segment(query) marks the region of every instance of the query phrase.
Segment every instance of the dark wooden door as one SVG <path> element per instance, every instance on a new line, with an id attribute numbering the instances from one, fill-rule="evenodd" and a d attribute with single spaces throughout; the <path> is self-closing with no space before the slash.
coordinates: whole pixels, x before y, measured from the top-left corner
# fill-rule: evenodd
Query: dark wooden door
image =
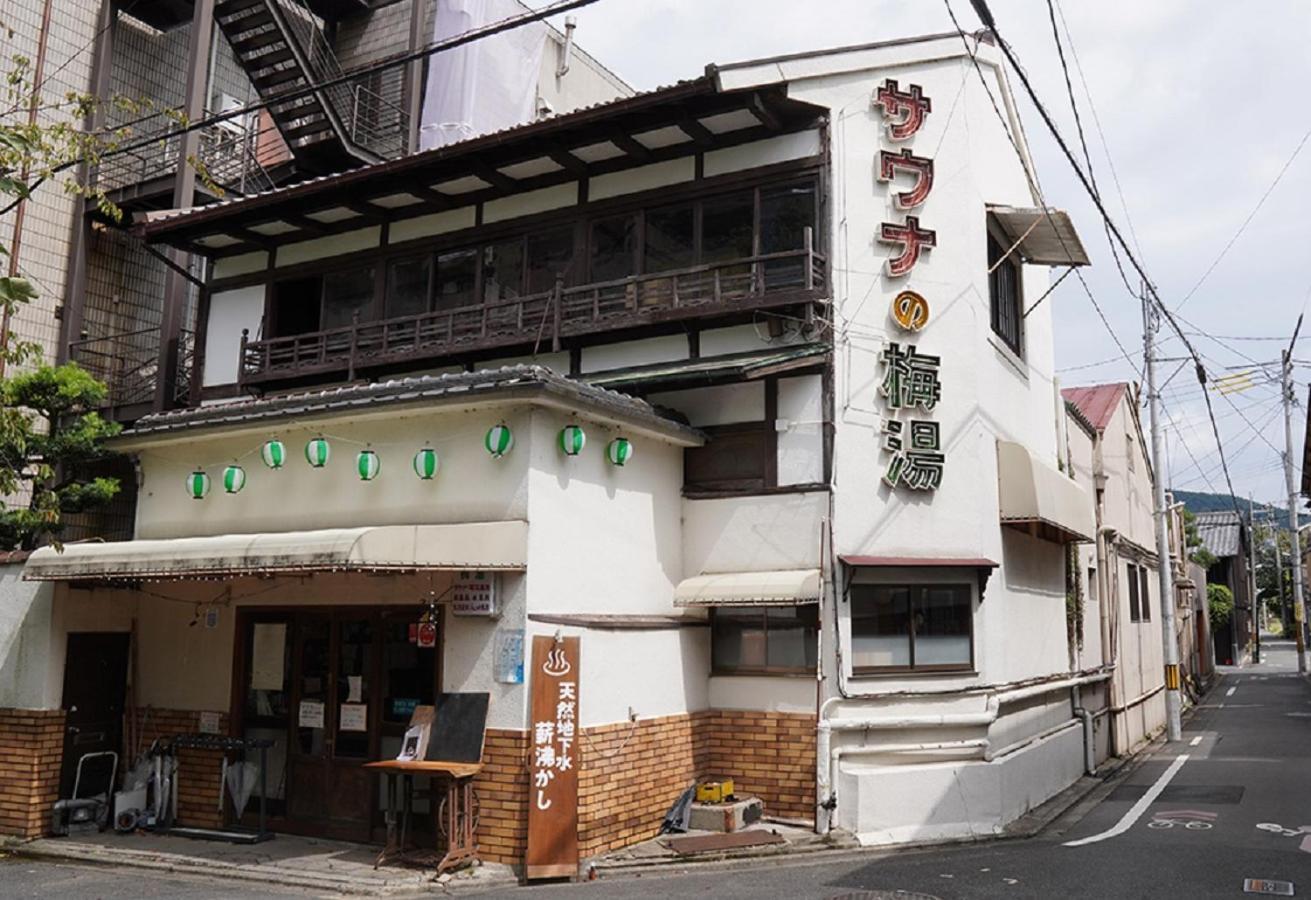
<path id="1" fill-rule="evenodd" d="M 296 616 L 294 670 L 295 705 L 289 759 L 288 818 L 300 829 L 343 840 L 369 840 L 374 809 L 371 773 L 361 767 L 376 755 L 375 706 L 372 693 L 377 654 L 375 640 L 377 617 L 376 613 L 303 613 Z"/>
<path id="2" fill-rule="evenodd" d="M 60 797 L 71 797 L 78 763 L 85 754 L 104 751 L 122 752 L 122 730 L 130 641 L 128 633 L 69 633 L 67 641 L 62 703 L 66 716 L 63 760 L 61 770 Z M 108 757 L 86 764 L 80 793 L 84 795 L 105 790 L 111 762 Z"/>

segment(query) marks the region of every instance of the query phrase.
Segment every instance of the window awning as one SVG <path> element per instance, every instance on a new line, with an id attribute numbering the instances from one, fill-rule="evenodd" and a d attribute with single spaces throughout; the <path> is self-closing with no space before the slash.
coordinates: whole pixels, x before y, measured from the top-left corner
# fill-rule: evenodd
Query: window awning
<path id="1" fill-rule="evenodd" d="M 1008 239 L 1007 250 L 1012 246 L 1024 262 L 1041 265 L 1058 266 L 1086 266 L 1091 262 L 1067 212 L 1054 209 L 989 206 L 989 213 Z"/>
<path id="2" fill-rule="evenodd" d="M 29 581 L 172 580 L 233 576 L 327 572 L 396 572 L 450 570 L 523 570 L 526 566 L 527 523 L 522 521 L 364 527 L 294 532 L 244 534 L 103 543 L 66 544 L 60 553 L 52 547 L 40 548 L 29 557 L 22 578 Z"/>
<path id="3" fill-rule="evenodd" d="M 817 603 L 820 597 L 821 579 L 820 569 L 807 569 L 709 574 L 685 579 L 676 586 L 674 604 L 680 607 L 796 605 Z"/>
<path id="4" fill-rule="evenodd" d="M 773 348 L 736 354 L 636 367 L 583 376 L 579 379 L 592 385 L 614 390 L 638 387 L 648 390 L 699 386 L 764 378 L 815 366 L 830 352 L 829 346 L 818 344 L 804 344 L 792 347 Z"/>
<path id="5" fill-rule="evenodd" d="M 1041 539 L 1059 543 L 1088 542 L 1094 540 L 1095 525 L 1093 502 L 1083 488 L 1059 471 L 1036 460 L 1022 444 L 998 440 L 997 445 L 1000 510 L 1000 518 L 1003 525 L 1021 530 Z"/>

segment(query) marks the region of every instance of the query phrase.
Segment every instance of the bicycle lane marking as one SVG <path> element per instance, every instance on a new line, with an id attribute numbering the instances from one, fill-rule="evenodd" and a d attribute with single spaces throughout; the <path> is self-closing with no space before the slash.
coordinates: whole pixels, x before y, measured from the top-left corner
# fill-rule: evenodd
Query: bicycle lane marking
<path id="1" fill-rule="evenodd" d="M 1124 815 L 1116 824 L 1106 831 L 1084 838 L 1063 843 L 1067 847 L 1076 847 L 1096 843 L 1120 835 L 1127 831 L 1137 822 L 1165 788 L 1190 757 L 1186 754 L 1180 754 L 1170 765 L 1160 777 Z"/>

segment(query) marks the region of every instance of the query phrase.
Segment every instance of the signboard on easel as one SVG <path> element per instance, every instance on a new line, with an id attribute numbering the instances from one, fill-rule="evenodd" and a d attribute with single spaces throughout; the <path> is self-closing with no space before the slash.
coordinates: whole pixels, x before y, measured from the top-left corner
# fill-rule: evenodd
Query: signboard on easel
<path id="1" fill-rule="evenodd" d="M 579 696 L 579 637 L 533 636 L 530 675 L 531 682 L 530 769 L 527 851 L 525 861 L 527 879 L 575 877 L 579 861 L 578 830 Z"/>

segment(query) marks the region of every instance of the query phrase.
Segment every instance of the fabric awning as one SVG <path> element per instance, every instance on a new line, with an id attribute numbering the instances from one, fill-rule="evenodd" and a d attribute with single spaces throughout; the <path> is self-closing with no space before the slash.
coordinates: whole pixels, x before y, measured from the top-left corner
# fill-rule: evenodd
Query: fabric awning
<path id="1" fill-rule="evenodd" d="M 1015 251 L 1025 263 L 1054 266 L 1085 266 L 1090 264 L 1090 259 L 1067 213 L 1057 209 L 1025 208 L 994 206 L 989 208 L 989 213 L 1008 239 L 1007 249 L 1018 242 Z"/>
<path id="2" fill-rule="evenodd" d="M 999 440 L 997 444 L 1000 514 L 1001 524 L 1019 529 L 1039 538 L 1059 543 L 1086 542 L 1094 540 L 1095 522 L 1092 500 L 1082 487 L 1059 471 L 1036 460 L 1022 444 Z"/>
<path id="3" fill-rule="evenodd" d="M 821 579 L 820 569 L 807 569 L 709 574 L 685 579 L 675 589 L 675 607 L 794 605 L 818 603 L 820 597 Z"/>
<path id="4" fill-rule="evenodd" d="M 52 547 L 40 548 L 29 557 L 22 578 L 29 581 L 146 580 L 194 579 L 227 576 L 355 571 L 367 572 L 441 570 L 521 570 L 526 567 L 527 523 L 522 521 L 428 525 L 402 525 L 99 543 L 66 544 L 60 553 Z"/>

